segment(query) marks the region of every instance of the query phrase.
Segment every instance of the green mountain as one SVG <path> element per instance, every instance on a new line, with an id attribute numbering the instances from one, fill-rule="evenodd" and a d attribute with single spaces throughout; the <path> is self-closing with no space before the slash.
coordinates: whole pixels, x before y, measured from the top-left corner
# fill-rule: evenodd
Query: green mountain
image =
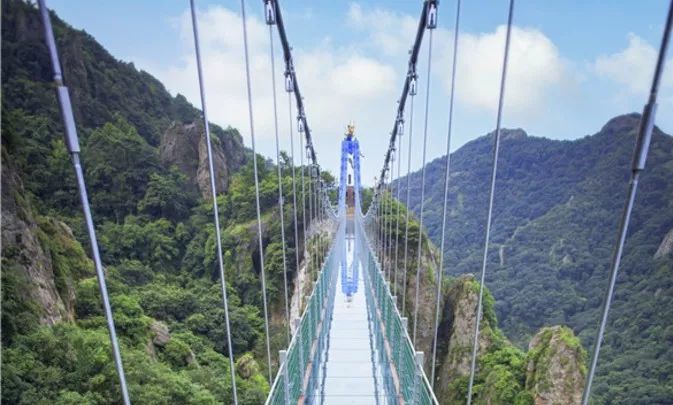
<path id="1" fill-rule="evenodd" d="M 559 141 L 530 136 L 520 129 L 503 131 L 496 188 L 492 238 L 488 258 L 487 285 L 495 299 L 499 325 L 516 344 L 523 347 L 538 329 L 546 325 L 563 324 L 570 326 L 588 349 L 592 347 L 607 279 L 610 260 L 625 195 L 639 116 L 632 114 L 613 118 L 596 134 L 572 141 Z M 594 392 L 597 403 L 670 403 L 673 395 L 673 268 L 673 138 L 655 128 L 648 164 L 640 185 L 601 357 Z M 492 154 L 493 133 L 466 144 L 452 155 L 446 242 L 446 273 L 451 274 L 480 273 Z M 430 238 L 437 244 L 440 240 L 445 156 L 426 165 L 425 221 Z M 418 215 L 420 204 L 420 172 L 411 173 L 411 209 Z M 399 181 L 403 196 L 406 191 L 406 177 Z"/>
<path id="2" fill-rule="evenodd" d="M 52 14 L 66 80 L 70 89 L 83 151 L 82 156 L 133 403 L 231 403 L 231 391 L 215 246 L 199 111 L 179 95 L 173 98 L 153 76 L 113 57 L 86 32 L 75 30 Z M 62 138 L 62 131 L 41 24 L 35 6 L 20 0 L 2 0 L 2 402 L 22 404 L 119 403 L 119 391 L 72 170 Z M 521 131 L 507 133 L 503 146 L 491 270 L 488 282 L 495 300 L 487 292 L 475 403 L 529 403 L 539 398 L 576 398 L 583 375 L 583 351 L 570 330 L 550 324 L 569 324 L 589 345 L 622 196 L 636 119 L 629 115 L 611 122 L 601 134 L 574 142 L 558 142 L 528 137 Z M 596 390 L 601 403 L 665 403 L 673 396 L 671 378 L 671 277 L 673 236 L 661 243 L 673 223 L 671 205 L 672 138 L 657 132 L 641 192 Z M 212 126 L 221 218 L 239 400 L 244 404 L 262 403 L 268 390 L 251 160 L 236 129 Z M 478 271 L 491 140 L 487 137 L 468 144 L 454 155 L 449 270 L 454 275 Z M 443 403 L 462 403 L 467 387 L 468 358 L 477 286 L 470 277 L 456 277 L 444 285 L 436 389 Z M 272 353 L 286 345 L 282 304 L 283 270 L 274 167 L 260 166 L 264 250 L 270 303 Z M 432 338 L 435 247 L 424 242 L 425 279 L 417 280 L 412 269 L 409 285 L 422 285 L 419 347 L 429 353 Z M 440 188 L 428 194 L 430 235 L 437 240 Z M 440 184 L 442 161 L 430 163 L 428 183 Z M 519 346 L 530 340 L 530 351 L 514 347 L 497 326 L 496 310 L 501 325 Z M 288 206 L 285 219 L 287 247 L 295 247 Z M 301 269 L 313 268 L 309 255 L 303 261 L 304 242 L 299 240 Z M 287 158 L 282 166 L 285 191 L 291 190 Z M 296 269 L 294 250 L 287 250 L 288 269 Z M 299 277 L 290 270 L 291 290 Z M 418 225 L 414 225 L 410 236 L 419 238 Z M 310 291 L 310 282 L 296 289 Z"/>

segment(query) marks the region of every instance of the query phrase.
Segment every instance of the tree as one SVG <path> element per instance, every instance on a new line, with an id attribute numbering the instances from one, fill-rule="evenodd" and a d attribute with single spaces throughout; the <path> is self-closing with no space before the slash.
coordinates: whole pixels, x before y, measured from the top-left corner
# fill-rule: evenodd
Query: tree
<path id="1" fill-rule="evenodd" d="M 144 197 L 138 204 L 138 211 L 156 218 L 167 218 L 176 221 L 183 219 L 189 214 L 190 208 L 196 205 L 196 195 L 192 192 L 190 192 L 186 182 L 186 177 L 175 168 L 171 168 L 169 172 L 165 174 L 152 173 L 149 178 L 149 182 Z"/>
<path id="2" fill-rule="evenodd" d="M 136 201 L 144 195 L 151 173 L 158 170 L 158 162 L 156 150 L 146 143 L 144 139 L 139 136 L 135 128 L 119 117 L 114 123 L 107 123 L 102 127 L 94 130 L 87 142 L 84 153 L 88 183 L 90 187 L 92 204 L 95 211 L 103 216 L 114 219 L 117 223 L 121 222 L 125 215 L 136 212 Z"/>

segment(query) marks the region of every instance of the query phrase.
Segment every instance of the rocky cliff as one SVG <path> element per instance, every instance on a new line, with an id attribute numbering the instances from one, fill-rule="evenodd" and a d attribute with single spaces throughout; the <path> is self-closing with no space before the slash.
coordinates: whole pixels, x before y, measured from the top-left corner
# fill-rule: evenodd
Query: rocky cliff
<path id="1" fill-rule="evenodd" d="M 546 327 L 539 331 L 530 342 L 527 358 L 526 375 L 526 388 L 531 391 L 536 405 L 559 404 L 579 404 L 584 386 L 586 373 L 586 353 L 573 333 L 569 328 L 562 326 Z"/>
<path id="2" fill-rule="evenodd" d="M 40 324 L 52 325 L 61 321 L 74 319 L 75 292 L 74 285 L 76 278 L 92 273 L 92 264 L 86 256 L 82 247 L 75 239 L 69 227 L 62 222 L 53 218 L 36 214 L 29 200 L 18 172 L 3 148 L 2 169 L 2 256 L 3 306 L 3 337 L 10 336 L 15 332 L 22 330 L 28 320 L 36 317 Z"/>
<path id="3" fill-rule="evenodd" d="M 187 178 L 189 182 L 205 198 L 210 198 L 212 194 L 210 181 L 206 139 L 203 125 L 198 121 L 187 124 L 174 121 L 162 135 L 159 149 L 161 162 L 168 166 L 176 166 Z M 232 168 L 238 167 L 242 164 L 244 156 L 239 153 L 233 153 L 238 150 L 233 147 L 231 140 L 223 137 L 213 137 L 212 151 L 217 193 L 222 193 L 227 191 Z"/>
<path id="4" fill-rule="evenodd" d="M 493 298 L 487 289 L 484 296 L 483 316 L 480 330 L 477 373 L 475 377 L 474 404 L 533 404 L 537 405 L 568 404 L 579 404 L 584 384 L 586 353 L 570 328 L 562 326 L 544 327 L 531 341 L 528 352 L 524 352 L 512 345 L 497 327 Z M 449 285 L 445 292 L 439 332 L 435 387 L 436 394 L 442 404 L 459 404 L 464 403 L 469 372 L 479 284 L 469 275 L 447 281 Z"/>
<path id="5" fill-rule="evenodd" d="M 495 309 L 495 301 L 487 287 L 484 292 L 480 330 L 477 369 L 474 382 L 473 400 L 474 404 L 578 404 L 584 381 L 586 354 L 571 329 L 563 326 L 543 327 L 530 343 L 528 351 L 523 351 L 512 344 L 498 327 Z M 479 289 L 479 284 L 471 273 L 457 277 L 445 277 L 442 288 L 434 388 L 437 397 L 442 404 L 464 404 L 469 375 Z M 419 303 L 416 349 L 425 353 L 425 371 L 429 378 L 431 374 L 436 292 L 437 250 L 427 237 L 423 234 L 422 268 L 420 280 Z M 408 274 L 409 278 L 406 296 L 409 332 L 413 339 L 414 300 L 417 281 L 415 244 L 411 244 Z M 415 223 L 410 226 L 410 240 L 418 238 L 418 229 Z"/>

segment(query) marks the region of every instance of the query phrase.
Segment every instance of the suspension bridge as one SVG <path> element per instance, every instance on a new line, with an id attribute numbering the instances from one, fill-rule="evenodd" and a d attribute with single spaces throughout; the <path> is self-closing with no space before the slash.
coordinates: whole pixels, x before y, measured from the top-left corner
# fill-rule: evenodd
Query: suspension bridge
<path id="1" fill-rule="evenodd" d="M 289 345 L 278 353 L 276 374 L 272 366 L 245 2 L 240 0 L 246 69 L 247 100 L 256 191 L 257 236 L 264 318 L 268 378 L 271 386 L 266 404 L 322 403 L 439 404 L 434 392 L 442 271 L 436 271 L 435 316 L 432 354 L 416 351 L 420 283 L 415 283 L 413 306 L 406 302 L 408 283 L 409 217 L 400 222 L 400 204 L 392 204 L 393 198 L 401 202 L 400 187 L 391 187 L 395 180 L 402 178 L 403 137 L 408 120 L 407 173 L 410 173 L 414 99 L 419 88 L 417 66 L 423 40 L 428 40 L 419 226 L 423 230 L 426 158 L 433 30 L 437 27 L 438 0 L 423 0 L 391 133 L 373 198 L 366 211 L 363 210 L 359 146 L 353 127 L 349 126 L 341 145 L 339 183 L 335 207 L 323 181 L 278 0 L 262 0 L 264 17 L 269 29 L 276 149 L 278 163 L 278 208 L 282 222 L 284 219 L 283 183 L 281 181 L 275 65 L 274 28 L 282 45 L 284 89 L 291 101 L 288 115 L 291 128 L 294 121 L 299 135 L 299 174 L 292 165 L 292 213 L 296 263 L 300 263 L 300 240 L 305 242 L 305 262 L 309 260 L 318 271 L 308 298 L 296 297 L 302 315 L 291 320 L 285 223 L 280 223 L 283 243 L 284 317 Z M 65 85 L 46 1 L 38 0 L 65 130 L 66 144 L 73 161 L 110 338 L 123 403 L 131 403 L 80 160 L 80 149 L 68 89 Z M 656 101 L 673 21 L 673 1 L 669 9 L 649 96 L 644 108 L 633 158 L 632 173 L 611 266 L 602 315 L 581 403 L 588 403 L 639 178 L 644 170 L 656 111 Z M 514 2 L 509 0 L 504 55 L 501 70 L 479 296 L 466 402 L 472 399 L 493 206 Z M 459 46 L 461 0 L 456 0 L 452 67 L 450 67 L 451 91 L 449 100 L 442 235 L 438 270 L 443 268 L 456 62 Z M 212 199 L 233 403 L 238 404 L 217 199 Z M 205 81 L 201 66 L 198 21 L 194 0 L 190 0 L 202 113 L 205 126 L 212 196 L 216 195 Z M 416 278 L 424 271 L 420 236 L 416 250 Z M 294 162 L 294 131 L 289 132 Z M 409 205 L 409 176 L 407 176 L 406 204 Z M 430 362 L 431 377 L 425 375 L 426 362 Z"/>

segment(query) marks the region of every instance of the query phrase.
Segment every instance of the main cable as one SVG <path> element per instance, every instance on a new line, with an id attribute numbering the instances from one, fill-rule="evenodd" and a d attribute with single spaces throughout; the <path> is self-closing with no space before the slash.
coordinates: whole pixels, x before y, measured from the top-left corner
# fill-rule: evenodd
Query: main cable
<path id="1" fill-rule="evenodd" d="M 422 269 L 421 263 L 422 261 L 422 242 L 424 215 L 424 207 L 425 187 L 427 140 L 429 112 L 429 102 L 431 76 L 432 56 L 433 30 L 430 29 L 428 47 L 428 61 L 426 85 L 424 124 L 423 149 L 422 156 L 422 168 L 421 193 L 418 243 L 417 252 L 416 284 L 414 309 L 413 342 L 414 346 L 416 346 L 419 298 Z"/>
<path id="2" fill-rule="evenodd" d="M 446 225 L 450 172 L 450 152 L 452 132 L 456 71 L 459 37 L 459 30 L 461 10 L 461 0 L 457 0 L 455 26 L 454 31 L 453 54 L 451 73 L 451 85 L 449 101 L 448 124 L 446 152 L 446 161 L 444 181 L 444 189 L 442 219 L 439 267 L 437 277 L 435 320 L 430 383 L 434 387 L 435 379 L 436 358 L 440 307 L 440 302 L 442 289 L 444 265 Z"/>
<path id="3" fill-rule="evenodd" d="M 225 321 L 227 337 L 227 344 L 229 359 L 232 384 L 232 392 L 234 404 L 238 403 L 233 349 L 230 324 L 226 283 L 223 261 L 219 213 L 217 198 L 217 192 L 215 182 L 215 174 L 212 153 L 212 144 L 208 120 L 205 87 L 201 60 L 200 45 L 198 31 L 198 22 L 194 0 L 190 0 L 190 5 L 198 74 L 200 94 L 205 130 L 207 149 L 211 190 L 213 202 L 214 220 L 215 224 L 217 256 L 220 275 L 220 283 L 223 299 L 223 306 L 225 314 Z"/>
<path id="4" fill-rule="evenodd" d="M 476 364 L 476 360 L 478 349 L 479 329 L 482 316 L 483 294 L 487 263 L 490 234 L 494 201 L 495 188 L 497 172 L 497 165 L 500 143 L 501 122 L 502 116 L 509 51 L 514 7 L 514 0 L 510 0 L 503 61 L 498 104 L 496 129 L 489 197 L 489 201 L 484 244 L 484 248 L 479 290 L 474 336 L 471 361 L 470 374 L 468 386 L 467 404 L 470 405 L 472 400 L 472 394 Z"/>
<path id="5" fill-rule="evenodd" d="M 596 338 L 589 371 L 583 392 L 582 404 L 587 405 L 589 401 L 592 382 L 596 369 L 603 337 L 606 326 L 619 268 L 633 208 L 640 176 L 645 167 L 652 135 L 656 112 L 658 91 L 660 82 L 664 69 L 666 54 L 673 24 L 673 1 L 671 1 L 664 29 L 663 35 L 647 104 L 645 105 L 641 119 L 632 164 L 632 171 L 627 196 L 620 223 L 617 241 L 612 258 L 610 276 L 607 290 L 604 299 L 601 321 Z"/>
<path id="6" fill-rule="evenodd" d="M 58 100 L 64 127 L 66 145 L 71 157 L 78 185 L 79 194 L 93 258 L 99 289 L 102 301 L 116 370 L 119 380 L 123 403 L 129 405 L 130 401 L 120 349 L 116 334 L 116 330 L 103 267 L 92 215 L 87 192 L 83 169 L 80 160 L 80 147 L 68 88 L 64 84 L 58 52 L 48 9 L 44 0 L 39 0 L 38 4 L 44 31 L 45 39 L 49 52 L 52 66 L 53 79 L 56 86 Z"/>
<path id="7" fill-rule="evenodd" d="M 257 158 L 255 140 L 251 85 L 251 81 L 247 32 L 247 27 L 245 5 L 245 0 L 240 0 L 242 26 L 245 64 L 247 95 L 250 131 L 253 156 L 253 170 L 255 189 L 256 210 L 258 234 L 258 242 L 260 265 L 260 273 L 263 302 L 263 307 L 265 323 L 265 331 L 268 371 L 269 381 L 273 382 L 271 363 L 271 356 L 269 334 L 269 327 L 264 262 L 264 256 L 262 236 L 261 215 L 259 191 L 259 182 L 257 164 Z"/>

